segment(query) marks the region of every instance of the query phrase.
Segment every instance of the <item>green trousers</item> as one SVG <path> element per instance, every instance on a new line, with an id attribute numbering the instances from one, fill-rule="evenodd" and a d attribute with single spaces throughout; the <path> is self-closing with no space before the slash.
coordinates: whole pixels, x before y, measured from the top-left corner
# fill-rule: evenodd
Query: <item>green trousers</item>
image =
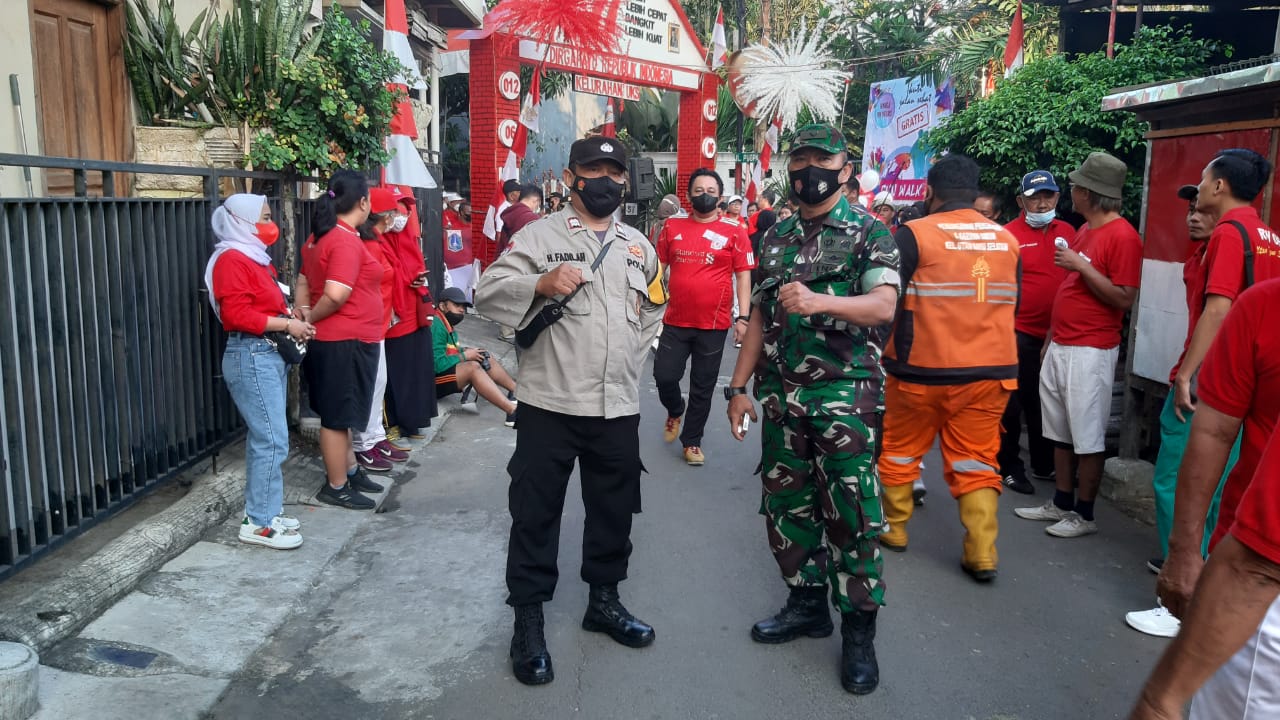
<path id="1" fill-rule="evenodd" d="M 1180 421 L 1174 411 L 1174 394 L 1171 387 L 1160 416 L 1161 442 L 1155 466 L 1153 480 L 1157 528 L 1161 545 L 1161 557 L 1167 557 L 1169 540 L 1173 522 L 1177 476 L 1189 438 L 1191 426 L 1191 413 L 1184 413 L 1185 422 Z M 1216 524 L 1221 496 L 1225 481 L 1237 461 L 1240 448 L 1240 437 L 1232 448 L 1223 474 L 1214 493 L 1206 519 L 1202 548 L 1202 554 L 1207 554 L 1208 545 Z"/>
<path id="2" fill-rule="evenodd" d="M 760 513 L 765 516 L 771 550 L 789 587 L 821 587 L 830 584 L 833 605 L 841 612 L 874 610 L 884 603 L 883 565 L 878 538 L 884 523 L 877 459 L 881 428 L 881 415 L 867 415 L 765 419 L 762 430 L 762 474 L 763 496 Z"/>

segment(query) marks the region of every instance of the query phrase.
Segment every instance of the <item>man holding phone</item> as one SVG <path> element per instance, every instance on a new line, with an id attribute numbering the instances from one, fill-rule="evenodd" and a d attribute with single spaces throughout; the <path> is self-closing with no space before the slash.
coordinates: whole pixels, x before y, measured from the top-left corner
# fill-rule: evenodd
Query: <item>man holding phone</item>
<path id="1" fill-rule="evenodd" d="M 842 614 L 841 683 L 847 692 L 867 695 L 878 685 L 878 667 L 874 652 L 876 614 L 885 596 L 878 536 L 884 528 L 876 459 L 884 406 L 884 373 L 880 354 L 896 309 L 900 282 L 898 249 L 885 225 L 863 208 L 851 205 L 839 191 L 852 175 L 845 139 L 833 126 L 814 124 L 797 129 L 787 161 L 792 193 L 799 203 L 798 215 L 776 223 L 761 239 L 760 263 L 755 271 L 748 326 L 727 395 L 732 434 L 742 441 L 749 419 L 758 419 L 745 385 L 753 373 L 764 416 L 762 431 L 763 506 L 770 546 L 791 593 L 784 609 L 751 628 L 754 641 L 780 644 L 802 636 L 827 637 L 834 629 L 825 598 L 830 584 L 831 601 Z"/>

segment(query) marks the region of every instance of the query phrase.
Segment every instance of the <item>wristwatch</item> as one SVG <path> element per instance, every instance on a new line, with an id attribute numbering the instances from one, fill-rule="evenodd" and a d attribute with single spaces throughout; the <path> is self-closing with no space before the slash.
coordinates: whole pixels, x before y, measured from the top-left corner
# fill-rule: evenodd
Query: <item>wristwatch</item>
<path id="1" fill-rule="evenodd" d="M 726 386 L 723 391 L 726 400 L 731 400 L 733 396 L 740 395 L 747 395 L 747 389 L 745 386 L 735 387 Z"/>
<path id="2" fill-rule="evenodd" d="M 749 316 L 738 316 L 735 318 L 735 322 L 741 321 L 744 322 L 748 322 L 749 324 Z"/>

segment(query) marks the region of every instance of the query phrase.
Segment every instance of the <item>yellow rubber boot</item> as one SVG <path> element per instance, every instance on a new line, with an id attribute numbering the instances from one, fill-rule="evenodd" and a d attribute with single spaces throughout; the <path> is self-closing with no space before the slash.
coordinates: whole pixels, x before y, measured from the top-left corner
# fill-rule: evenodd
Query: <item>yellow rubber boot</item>
<path id="1" fill-rule="evenodd" d="M 982 488 L 957 497 L 961 522 L 966 530 L 963 546 L 962 568 L 978 582 L 989 582 L 995 578 L 998 564 L 998 557 L 995 543 L 998 535 L 998 491 L 991 488 Z"/>
<path id="2" fill-rule="evenodd" d="M 907 550 L 908 540 L 906 526 L 912 515 L 914 507 L 913 485 L 909 483 L 904 485 L 892 486 L 883 486 L 882 501 L 887 529 L 880 534 L 879 539 L 882 547 L 897 552 L 903 552 Z"/>

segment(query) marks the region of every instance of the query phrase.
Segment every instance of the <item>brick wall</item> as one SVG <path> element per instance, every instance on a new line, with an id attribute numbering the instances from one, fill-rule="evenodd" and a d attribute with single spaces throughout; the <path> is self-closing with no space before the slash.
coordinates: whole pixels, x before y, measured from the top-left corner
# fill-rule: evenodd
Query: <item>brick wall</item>
<path id="1" fill-rule="evenodd" d="M 717 125 L 714 119 L 709 122 L 704 116 L 704 104 L 709 100 L 714 101 L 718 98 L 719 80 L 718 75 L 707 73 L 702 75 L 702 86 L 699 92 L 686 92 L 681 94 L 678 136 L 677 183 L 677 191 L 683 205 L 688 208 L 687 188 L 690 177 L 695 170 L 701 167 L 715 168 L 715 158 L 706 158 L 701 151 L 704 138 L 716 138 Z"/>
<path id="2" fill-rule="evenodd" d="M 499 141 L 497 131 L 499 123 L 505 119 L 518 121 L 521 97 L 510 101 L 498 93 L 498 78 L 506 71 L 519 72 L 519 60 L 501 52 L 513 45 L 494 35 L 484 39 L 470 41 L 470 141 L 472 225 L 473 249 L 476 257 L 486 267 L 496 256 L 496 244 L 485 237 L 483 231 L 485 217 L 489 206 L 499 190 L 498 174 L 510 150 Z"/>

